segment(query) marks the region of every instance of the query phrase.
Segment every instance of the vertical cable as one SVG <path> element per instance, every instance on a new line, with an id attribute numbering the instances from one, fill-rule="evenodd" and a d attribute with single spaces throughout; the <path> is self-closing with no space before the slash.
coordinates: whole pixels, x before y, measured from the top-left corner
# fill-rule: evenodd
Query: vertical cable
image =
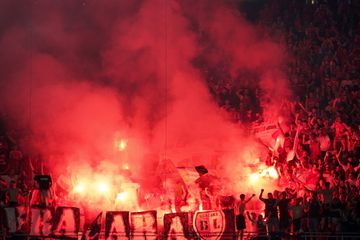
<path id="1" fill-rule="evenodd" d="M 166 161 L 167 156 L 168 138 L 167 140 L 168 130 L 168 80 L 168 15 L 167 17 L 168 11 L 168 0 L 164 0 L 164 71 L 165 91 L 164 95 L 165 97 L 165 126 L 164 132 L 165 130 L 164 143 L 164 158 Z"/>
<path id="2" fill-rule="evenodd" d="M 28 87 L 28 127 L 29 133 L 31 133 L 32 115 L 32 95 L 33 75 L 33 18 L 32 20 L 33 14 L 32 15 L 33 10 L 33 6 L 32 4 L 33 2 L 31 0 L 30 7 L 30 17 L 29 21 L 30 41 L 29 51 L 30 65 L 30 69 Z"/>

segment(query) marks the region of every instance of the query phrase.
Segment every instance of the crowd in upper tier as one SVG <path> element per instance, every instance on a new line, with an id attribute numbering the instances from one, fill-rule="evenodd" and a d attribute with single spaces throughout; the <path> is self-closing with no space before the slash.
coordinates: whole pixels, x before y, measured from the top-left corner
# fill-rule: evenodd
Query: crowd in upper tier
<path id="1" fill-rule="evenodd" d="M 342 1 L 332 0 L 324 1 L 270 0 L 263 5 L 255 21 L 259 25 L 270 26 L 273 35 L 286 44 L 288 52 L 293 57 L 287 68 L 287 73 L 295 98 L 291 101 L 283 101 L 281 111 L 287 118 L 285 125 L 287 129 L 280 129 L 285 142 L 278 148 L 270 150 L 266 161 L 268 165 L 275 165 L 280 177 L 280 182 L 292 186 L 286 194 L 271 194 L 270 207 L 267 199 L 265 203 L 265 217 L 271 215 L 272 231 L 279 230 L 283 231 L 330 232 L 358 231 L 360 224 L 360 176 L 359 172 L 360 146 L 360 53 L 360 3 L 356 1 Z M 225 110 L 234 122 L 249 123 L 250 128 L 262 124 L 260 104 L 257 97 L 262 91 L 258 88 L 234 85 L 225 78 L 216 78 L 213 74 L 208 78 L 209 88 L 221 107 Z M 308 182 L 298 180 L 301 172 L 310 173 L 318 177 Z M 263 219 L 257 222 L 257 217 L 248 215 L 254 229 L 262 225 Z M 226 76 L 227 68 L 225 64 L 212 72 L 213 73 Z M 243 75 L 248 78 L 254 77 L 252 73 L 245 71 Z M 283 197 L 290 200 L 281 201 Z"/>
<path id="2" fill-rule="evenodd" d="M 356 1 L 340 1 L 336 0 L 322 1 L 316 0 L 312 1 L 280 0 L 272 0 L 263 2 L 267 3 L 260 9 L 255 23 L 266 28 L 274 38 L 287 47 L 289 56 L 286 67 L 287 76 L 296 99 L 302 102 L 305 107 L 310 110 L 314 107 L 319 110 L 331 106 L 334 100 L 342 98 L 343 106 L 343 114 L 352 115 L 352 121 L 359 121 L 353 117 L 359 112 L 359 108 L 350 97 L 345 94 L 353 89 L 354 85 L 359 86 L 360 70 L 360 29 L 359 20 L 360 4 Z M 256 79 L 256 73 L 246 70 L 240 70 L 241 79 L 230 79 L 228 65 L 225 60 L 222 65 L 207 71 L 209 88 L 221 106 L 231 113 L 234 120 L 243 122 L 252 121 L 260 116 L 261 110 L 258 96 L 262 94 L 260 87 L 251 85 Z M 343 117 L 349 119 L 348 115 Z M 241 81 L 241 86 L 237 83 Z"/>

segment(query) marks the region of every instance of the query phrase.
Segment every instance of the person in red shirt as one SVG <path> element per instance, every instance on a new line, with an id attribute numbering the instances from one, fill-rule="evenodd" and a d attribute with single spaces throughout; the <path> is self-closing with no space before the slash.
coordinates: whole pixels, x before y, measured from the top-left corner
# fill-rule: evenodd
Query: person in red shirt
<path id="1" fill-rule="evenodd" d="M 317 139 L 315 134 L 310 134 L 310 139 L 308 141 L 304 141 L 304 145 L 305 144 L 309 145 L 310 153 L 310 157 L 313 162 L 314 162 L 318 159 L 321 158 L 320 145 L 319 141 Z"/>
<path id="2" fill-rule="evenodd" d="M 335 121 L 331 127 L 335 131 L 335 135 L 333 143 L 333 147 L 335 150 L 340 143 L 341 146 L 343 150 L 347 149 L 347 142 L 349 138 L 349 133 L 351 132 L 351 128 L 348 126 L 343 122 L 342 121 L 340 117 L 337 117 Z"/>

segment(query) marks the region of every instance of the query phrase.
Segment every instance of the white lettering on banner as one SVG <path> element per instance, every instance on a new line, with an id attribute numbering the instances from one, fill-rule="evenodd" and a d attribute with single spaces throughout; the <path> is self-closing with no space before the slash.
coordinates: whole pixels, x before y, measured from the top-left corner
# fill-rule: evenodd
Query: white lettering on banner
<path id="1" fill-rule="evenodd" d="M 199 237 L 205 240 L 215 240 L 219 239 L 222 235 L 225 229 L 225 216 L 223 212 L 224 211 L 209 211 L 201 212 L 197 211 L 194 216 L 193 221 L 193 226 L 196 233 Z"/>
<path id="2" fill-rule="evenodd" d="M 132 213 L 131 216 L 131 221 L 132 225 L 133 233 L 132 239 L 140 240 L 139 239 L 153 240 L 157 239 L 157 233 L 156 218 L 156 214 L 154 215 L 149 213 L 143 212 L 145 213 Z"/>
<path id="3" fill-rule="evenodd" d="M 23 206 L 19 206 L 17 207 L 13 207 L 5 208 L 6 219 L 8 224 L 9 233 L 15 233 L 22 230 L 23 226 L 25 226 L 26 222 L 26 208 Z"/>
<path id="4" fill-rule="evenodd" d="M 17 231 L 22 230 L 24 225 L 25 227 L 27 223 L 27 207 L 23 206 L 20 206 L 16 208 L 17 212 L 18 212 L 17 221 Z"/>
<path id="5" fill-rule="evenodd" d="M 115 215 L 113 219 L 113 221 L 110 228 L 109 235 L 107 238 L 108 239 L 128 239 L 126 235 L 126 231 L 125 226 L 122 215 Z"/>
<path id="6" fill-rule="evenodd" d="M 52 216 L 51 212 L 49 209 L 31 208 L 30 211 L 31 216 L 30 229 L 30 235 L 33 236 L 46 236 L 50 234 L 52 226 L 51 222 Z"/>
<path id="7" fill-rule="evenodd" d="M 186 240 L 183 226 L 181 222 L 181 218 L 178 216 L 171 218 L 171 223 L 168 238 L 166 239 Z"/>
<path id="8" fill-rule="evenodd" d="M 16 208 L 5 208 L 6 215 L 7 219 L 8 227 L 10 233 L 15 233 L 17 230 L 17 225 L 16 212 Z"/>
<path id="9" fill-rule="evenodd" d="M 40 237 L 47 237 L 52 233 L 57 236 L 77 237 L 80 223 L 79 212 L 79 208 L 65 207 L 58 207 L 54 215 L 51 210 L 42 208 L 30 208 L 29 217 L 25 218 L 27 210 L 24 206 L 16 208 L 5 208 L 6 218 L 9 223 L 9 232 L 12 233 L 29 230 L 29 236 Z M 127 240 L 132 237 L 135 240 L 154 240 L 158 238 L 157 219 L 157 214 L 155 210 L 154 211 L 136 212 L 130 213 L 130 220 L 129 217 L 129 212 L 108 212 L 105 224 L 105 240 L 116 239 Z M 195 213 L 192 219 L 193 228 L 196 234 L 204 240 L 219 240 L 223 235 L 226 229 L 226 234 L 232 234 L 235 229 L 233 215 L 233 210 L 229 211 L 224 210 L 214 211 L 199 211 Z M 193 237 L 190 232 L 188 219 L 193 215 L 188 213 L 180 213 L 176 214 L 164 214 L 164 236 L 166 240 L 185 240 Z M 88 232 L 93 232 L 92 237 L 82 234 L 87 239 L 98 239 L 98 233 L 101 228 L 101 213 L 93 222 Z M 30 222 L 24 222 L 28 219 Z M 228 219 L 228 224 L 225 223 Z"/>
<path id="10" fill-rule="evenodd" d="M 70 208 L 63 208 L 62 211 L 62 215 L 61 213 L 60 219 L 55 229 L 54 233 L 55 235 L 68 236 L 77 236 L 74 210 Z"/>

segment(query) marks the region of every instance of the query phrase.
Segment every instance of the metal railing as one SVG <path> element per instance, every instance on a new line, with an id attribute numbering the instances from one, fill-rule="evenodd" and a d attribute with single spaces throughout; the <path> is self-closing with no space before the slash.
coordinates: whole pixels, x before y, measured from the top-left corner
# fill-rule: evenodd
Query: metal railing
<path id="1" fill-rule="evenodd" d="M 311 240 L 315 239 L 338 240 L 345 240 L 360 239 L 360 232 L 338 232 L 334 233 L 328 232 L 319 232 L 283 233 L 279 232 L 270 234 L 258 234 L 255 232 L 247 232 L 249 231 L 243 233 L 243 239 L 255 240 L 256 239 L 292 239 Z M 145 236 L 150 239 L 157 239 L 161 240 L 166 238 L 175 239 L 178 237 L 182 239 L 192 239 L 196 240 L 205 239 L 198 236 L 195 232 L 191 232 L 186 236 L 183 234 L 166 234 L 166 235 L 162 232 L 156 234 L 152 233 L 135 232 L 131 232 L 130 234 L 123 232 L 119 232 L 115 234 L 108 234 L 108 238 L 114 239 L 114 235 L 118 238 L 125 239 L 131 239 L 143 237 L 145 240 Z M 56 235 L 36 236 L 24 233 L 8 234 L 0 231 L 0 239 L 2 240 L 11 239 L 12 237 L 26 239 L 80 239 L 85 234 L 82 232 L 77 233 L 62 235 Z M 238 236 L 235 232 L 225 232 L 221 234 L 221 239 L 228 239 L 237 240 Z M 105 239 L 105 232 L 101 231 L 98 235 L 99 239 Z M 213 235 L 217 235 L 217 233 L 213 233 Z"/>

